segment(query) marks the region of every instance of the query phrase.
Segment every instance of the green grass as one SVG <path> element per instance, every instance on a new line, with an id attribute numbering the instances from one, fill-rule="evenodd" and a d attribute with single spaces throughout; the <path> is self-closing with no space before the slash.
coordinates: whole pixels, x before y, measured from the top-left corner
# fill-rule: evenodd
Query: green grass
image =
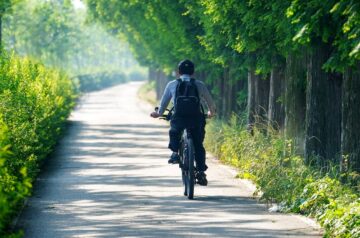
<path id="1" fill-rule="evenodd" d="M 261 192 L 261 200 L 280 203 L 283 211 L 301 213 L 316 218 L 325 229 L 325 237 L 360 237 L 360 200 L 357 186 L 353 187 L 340 183 L 341 175 L 336 167 L 329 170 L 325 173 L 306 165 L 303 158 L 295 153 L 295 149 L 291 140 L 286 140 L 276 132 L 265 133 L 261 130 L 255 129 L 253 135 L 248 132 L 245 126 L 238 117 L 234 116 L 228 123 L 217 120 L 210 123 L 207 127 L 207 136 L 205 142 L 206 148 L 226 163 L 231 164 L 239 169 L 239 177 L 252 180 Z"/>
<path id="2" fill-rule="evenodd" d="M 138 92 L 138 97 L 143 100 L 150 103 L 151 105 L 156 106 L 157 104 L 155 88 L 155 81 L 147 81 L 147 82 L 143 84 L 140 88 Z"/>

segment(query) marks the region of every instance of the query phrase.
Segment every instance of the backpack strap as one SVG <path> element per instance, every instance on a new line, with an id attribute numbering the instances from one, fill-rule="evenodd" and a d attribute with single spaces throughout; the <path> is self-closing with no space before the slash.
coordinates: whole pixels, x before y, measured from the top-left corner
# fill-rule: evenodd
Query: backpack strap
<path id="1" fill-rule="evenodd" d="M 198 88 L 195 82 L 197 80 L 193 78 L 190 78 L 190 84 L 192 84 L 193 85 L 195 89 L 196 96 L 198 99 L 200 103 L 200 98 Z M 183 82 L 181 78 L 178 78 L 177 81 L 178 83 L 176 87 L 175 96 L 175 101 L 177 97 L 177 95 L 178 95 L 181 83 Z M 186 87 L 185 90 L 184 95 L 187 96 L 188 96 L 188 87 Z M 201 103 L 200 104 L 201 106 Z"/>
<path id="2" fill-rule="evenodd" d="M 174 101 L 175 102 L 178 95 L 179 90 L 180 86 L 180 85 L 182 81 L 179 77 L 178 79 L 175 80 L 178 82 L 176 87 Z"/>

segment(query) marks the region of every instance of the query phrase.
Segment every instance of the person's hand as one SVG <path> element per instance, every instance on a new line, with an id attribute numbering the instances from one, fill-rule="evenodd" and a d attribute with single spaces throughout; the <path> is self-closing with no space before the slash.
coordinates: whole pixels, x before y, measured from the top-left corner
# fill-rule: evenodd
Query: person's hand
<path id="1" fill-rule="evenodd" d="M 156 118 L 160 117 L 160 114 L 157 112 L 155 111 L 151 113 L 150 116 L 154 118 Z"/>

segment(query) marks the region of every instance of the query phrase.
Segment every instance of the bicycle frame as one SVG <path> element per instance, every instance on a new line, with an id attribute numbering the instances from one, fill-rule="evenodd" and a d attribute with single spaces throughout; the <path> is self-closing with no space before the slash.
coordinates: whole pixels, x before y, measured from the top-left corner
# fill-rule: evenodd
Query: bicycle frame
<path id="1" fill-rule="evenodd" d="M 189 199 L 193 199 L 194 193 L 194 187 L 196 183 L 195 178 L 195 154 L 193 141 L 191 133 L 189 129 L 185 129 L 181 138 L 180 149 L 179 153 L 180 155 L 180 162 L 179 167 L 181 168 L 182 174 L 182 179 L 184 187 L 184 195 L 188 197 Z"/>

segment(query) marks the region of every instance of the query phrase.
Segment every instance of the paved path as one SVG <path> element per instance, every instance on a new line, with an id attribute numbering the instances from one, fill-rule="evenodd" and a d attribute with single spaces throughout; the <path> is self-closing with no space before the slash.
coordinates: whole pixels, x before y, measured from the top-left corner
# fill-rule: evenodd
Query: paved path
<path id="1" fill-rule="evenodd" d="M 168 126 L 165 122 L 153 119 L 148 116 L 151 109 L 137 100 L 136 95 L 140 83 L 129 83 L 84 96 L 78 107 L 71 116 L 69 130 L 59 145 L 55 154 L 46 164 L 36 184 L 33 197 L 29 201 L 17 223 L 18 228 L 24 228 L 25 237 L 40 238 L 81 237 L 318 237 L 320 232 L 296 216 L 267 212 L 266 207 L 251 199 L 251 190 L 243 181 L 235 179 L 231 169 L 219 164 L 214 160 L 210 160 L 208 173 L 209 187 L 195 187 L 195 200 L 189 201 L 183 195 L 180 172 L 177 166 L 167 165 L 169 152 L 166 147 Z"/>

